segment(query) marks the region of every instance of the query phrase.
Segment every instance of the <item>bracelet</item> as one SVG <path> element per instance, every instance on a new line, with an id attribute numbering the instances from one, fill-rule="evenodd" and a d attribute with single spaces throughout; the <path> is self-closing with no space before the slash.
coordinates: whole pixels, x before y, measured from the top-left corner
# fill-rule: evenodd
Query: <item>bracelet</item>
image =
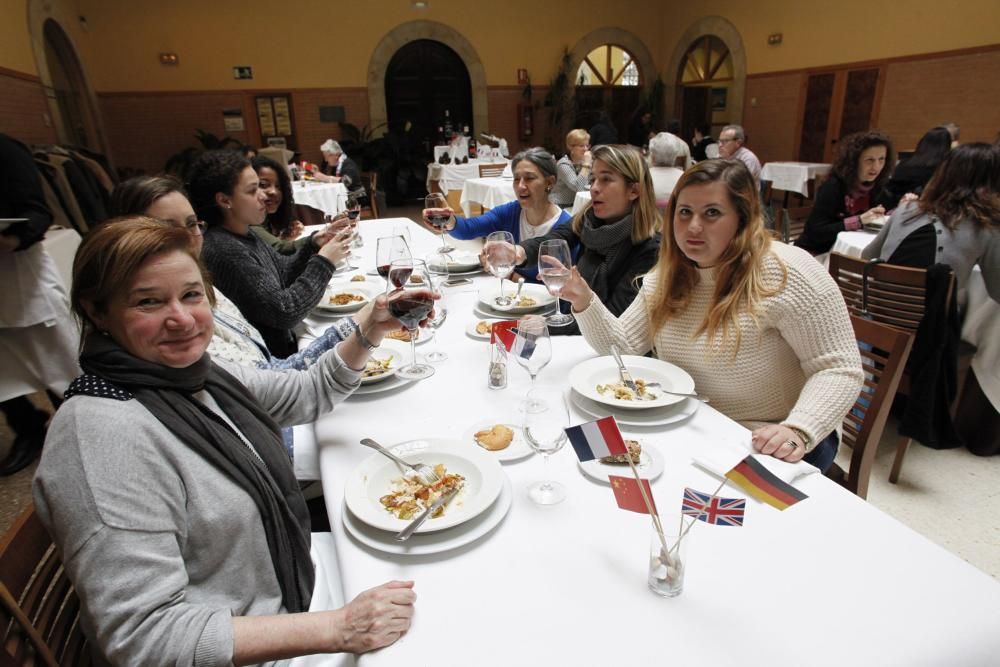
<path id="1" fill-rule="evenodd" d="M 370 353 L 377 349 L 378 345 L 372 343 L 365 335 L 362 331 L 360 323 L 355 330 L 357 337 L 362 346 Z"/>

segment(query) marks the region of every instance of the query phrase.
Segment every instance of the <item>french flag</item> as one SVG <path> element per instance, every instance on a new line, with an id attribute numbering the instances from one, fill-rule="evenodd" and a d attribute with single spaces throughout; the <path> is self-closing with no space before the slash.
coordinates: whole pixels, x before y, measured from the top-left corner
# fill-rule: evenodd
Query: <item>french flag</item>
<path id="1" fill-rule="evenodd" d="M 627 448 L 614 416 L 610 416 L 564 429 L 580 461 L 584 462 L 598 458 L 616 455 L 623 455 L 627 453 Z"/>

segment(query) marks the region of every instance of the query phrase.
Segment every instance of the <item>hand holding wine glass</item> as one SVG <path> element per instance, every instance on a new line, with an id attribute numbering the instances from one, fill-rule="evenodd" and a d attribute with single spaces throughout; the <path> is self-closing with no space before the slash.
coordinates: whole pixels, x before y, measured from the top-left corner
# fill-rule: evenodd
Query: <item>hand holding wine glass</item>
<path id="1" fill-rule="evenodd" d="M 424 261 L 411 259 L 398 259 L 391 262 L 388 275 L 386 296 L 389 300 L 389 311 L 409 331 L 411 345 L 412 363 L 397 370 L 397 375 L 407 379 L 421 379 L 432 376 L 435 371 L 431 365 L 417 363 L 415 343 L 419 324 L 432 313 L 434 301 L 441 296 L 435 291 L 432 276 Z"/>
<path id="2" fill-rule="evenodd" d="M 440 193 L 431 193 L 425 197 L 425 207 L 422 214 L 422 218 L 426 226 L 433 232 L 440 235 L 442 245 L 438 252 L 444 254 L 449 253 L 455 249 L 445 242 L 444 234 L 454 228 L 456 223 L 453 210 L 448 205 L 446 198 Z"/>
<path id="3" fill-rule="evenodd" d="M 540 246 L 538 258 L 539 277 L 553 296 L 560 297 L 563 289 L 571 274 L 572 256 L 567 242 L 562 239 L 544 240 Z M 547 317 L 546 321 L 553 326 L 564 326 L 572 323 L 574 319 L 571 315 L 562 313 L 558 311 Z"/>
<path id="4" fill-rule="evenodd" d="M 512 273 L 516 265 L 516 247 L 511 233 L 506 231 L 496 231 L 487 236 L 483 249 L 486 260 L 486 267 L 492 274 L 500 279 L 500 288 L 499 293 L 495 300 L 496 305 L 509 306 L 514 299 L 503 294 L 503 280 Z"/>

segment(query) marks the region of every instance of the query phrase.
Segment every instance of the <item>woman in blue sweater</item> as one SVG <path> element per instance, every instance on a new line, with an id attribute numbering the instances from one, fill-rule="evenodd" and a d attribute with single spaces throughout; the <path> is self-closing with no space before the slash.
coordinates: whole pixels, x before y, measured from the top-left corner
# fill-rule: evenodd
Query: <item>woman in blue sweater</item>
<path id="1" fill-rule="evenodd" d="M 520 152 L 513 158 L 512 167 L 514 178 L 513 187 L 518 200 L 497 207 L 480 216 L 468 218 L 456 216 L 451 208 L 437 209 L 424 209 L 423 214 L 423 226 L 437 234 L 448 232 L 455 239 L 466 240 L 484 237 L 495 231 L 509 231 L 517 244 L 529 239 L 546 235 L 550 230 L 569 221 L 571 216 L 549 201 L 548 195 L 557 180 L 557 165 L 553 156 L 543 149 L 535 147 Z M 537 266 L 518 268 L 518 274 L 531 282 L 537 282 Z M 448 224 L 442 229 L 430 224 L 429 215 L 450 215 Z"/>

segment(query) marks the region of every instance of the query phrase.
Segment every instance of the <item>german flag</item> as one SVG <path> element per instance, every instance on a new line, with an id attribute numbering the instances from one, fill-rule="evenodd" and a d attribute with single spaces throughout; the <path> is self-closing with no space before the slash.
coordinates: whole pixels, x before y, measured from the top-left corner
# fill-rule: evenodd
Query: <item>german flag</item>
<path id="1" fill-rule="evenodd" d="M 774 507 L 779 510 L 783 510 L 808 497 L 803 493 L 776 476 L 750 455 L 743 460 L 727 473 L 725 477 L 755 498 Z"/>

